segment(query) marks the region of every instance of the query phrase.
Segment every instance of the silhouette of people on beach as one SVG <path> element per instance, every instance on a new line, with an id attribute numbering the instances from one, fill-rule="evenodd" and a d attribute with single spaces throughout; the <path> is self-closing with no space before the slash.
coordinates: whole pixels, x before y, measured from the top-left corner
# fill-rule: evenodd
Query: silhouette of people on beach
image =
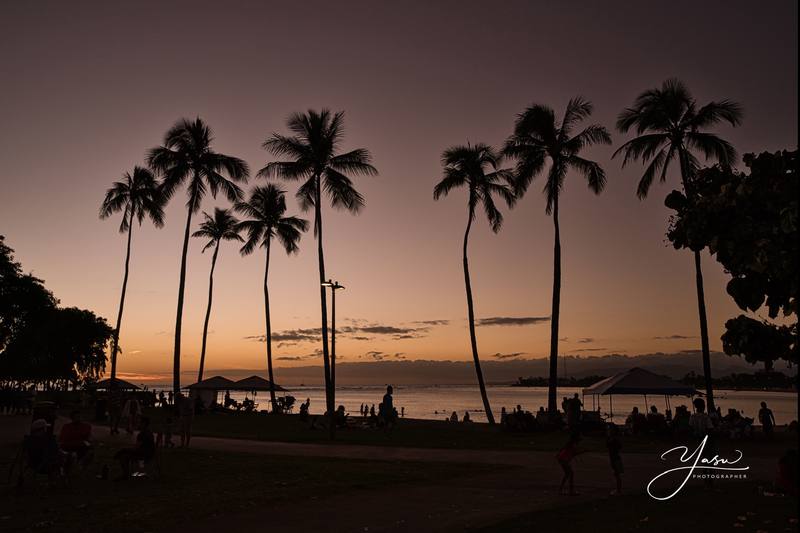
<path id="1" fill-rule="evenodd" d="M 766 402 L 762 401 L 760 404 L 761 407 L 758 413 L 758 419 L 762 426 L 762 430 L 765 435 L 766 436 L 771 438 L 774 432 L 775 420 L 773 413 L 767 406 Z"/>

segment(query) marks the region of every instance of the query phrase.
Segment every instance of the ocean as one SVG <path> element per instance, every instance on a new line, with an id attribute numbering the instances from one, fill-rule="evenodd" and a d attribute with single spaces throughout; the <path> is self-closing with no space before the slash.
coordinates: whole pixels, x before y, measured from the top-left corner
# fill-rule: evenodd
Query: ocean
<path id="1" fill-rule="evenodd" d="M 479 391 L 476 385 L 449 385 L 445 386 L 395 386 L 393 397 L 398 413 L 404 408 L 404 417 L 434 420 L 444 420 L 455 410 L 461 419 L 468 410 L 472 420 L 478 422 L 486 420 Z M 740 410 L 744 416 L 756 419 L 761 401 L 765 401 L 774 414 L 777 424 L 786 424 L 798 418 L 797 392 L 776 392 L 716 390 L 714 399 L 724 415 L 729 408 Z M 525 410 L 534 412 L 547 404 L 547 387 L 515 387 L 504 385 L 500 386 L 487 386 L 487 391 L 494 415 L 498 419 L 502 406 L 509 410 L 520 404 Z M 358 416 L 361 404 L 374 405 L 377 409 L 385 390 L 385 386 L 343 386 L 336 389 L 336 404 L 345 406 L 347 413 Z M 297 400 L 294 412 L 298 410 L 299 404 L 307 398 L 311 400 L 310 413 L 321 414 L 325 410 L 324 388 L 319 386 L 295 386 L 286 394 L 295 396 Z M 613 396 L 613 419 L 622 422 L 635 405 L 644 412 L 645 405 L 643 396 Z M 666 406 L 663 396 L 648 396 L 648 407 L 654 404 L 662 414 Z M 254 397 L 261 410 L 268 407 L 269 392 L 260 392 Z M 580 394 L 580 388 L 558 388 L 559 407 L 563 396 L 571 397 L 576 392 Z M 671 397 L 670 401 L 673 411 L 677 405 L 686 405 L 691 408 L 690 397 Z M 609 415 L 609 397 L 601 397 L 600 411 Z M 247 395 L 242 392 L 232 392 L 231 397 L 240 402 Z M 592 409 L 592 398 L 587 396 L 584 400 L 586 409 Z M 156 385 L 156 389 L 167 388 Z"/>

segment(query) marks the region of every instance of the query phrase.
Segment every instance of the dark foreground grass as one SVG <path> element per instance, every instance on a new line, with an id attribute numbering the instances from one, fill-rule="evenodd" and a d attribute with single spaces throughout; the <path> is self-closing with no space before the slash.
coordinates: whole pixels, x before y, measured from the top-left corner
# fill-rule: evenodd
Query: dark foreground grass
<path id="1" fill-rule="evenodd" d="M 667 501 L 657 501 L 644 494 L 617 497 L 563 506 L 522 515 L 480 530 L 484 533 L 546 532 L 565 531 L 603 533 L 649 532 L 658 533 L 738 531 L 743 532 L 798 532 L 796 498 L 759 496 L 757 484 L 730 482 L 710 490 L 697 487 L 687 487 L 674 498 Z"/>
<path id="2" fill-rule="evenodd" d="M 563 431 L 517 433 L 505 431 L 487 424 L 456 424 L 440 421 L 401 419 L 390 435 L 381 430 L 360 428 L 337 431 L 335 443 L 346 444 L 451 449 L 474 449 L 555 451 L 565 444 L 568 435 Z M 326 429 L 311 429 L 308 422 L 301 422 L 296 414 L 277 416 L 260 413 L 214 413 L 194 417 L 193 434 L 203 436 L 301 443 L 327 444 L 331 442 Z M 752 439 L 731 442 L 721 441 L 721 451 L 736 448 L 741 449 L 747 457 L 765 456 L 780 457 L 787 448 L 797 447 L 797 433 L 778 431 L 773 439 L 767 440 L 759 433 Z M 685 444 L 671 438 L 651 436 L 624 437 L 624 448 L 626 453 L 663 451 L 677 444 Z M 606 452 L 605 433 L 601 430 L 586 435 L 581 444 L 588 451 Z M 156 431 L 167 414 L 164 409 L 155 408 L 147 411 L 153 422 L 152 428 Z"/>
<path id="3" fill-rule="evenodd" d="M 111 478 L 120 475 L 119 467 L 112 461 L 112 450 L 104 447 L 99 448 L 93 465 L 84 472 L 76 472 L 71 476 L 69 486 L 48 486 L 46 479 L 29 478 L 22 489 L 16 489 L 6 476 L 9 464 L 6 459 L 13 456 L 14 450 L 7 446 L 0 450 L 3 461 L 0 482 L 0 531 L 87 532 L 134 532 L 179 530 L 201 522 L 206 518 L 258 508 L 266 504 L 284 501 L 313 501 L 334 494 L 352 491 L 356 500 L 360 491 L 391 485 L 417 484 L 458 477 L 468 470 L 475 474 L 476 466 L 465 469 L 463 465 L 439 463 L 400 463 L 318 458 L 270 456 L 196 450 L 170 449 L 162 451 L 162 474 L 157 477 L 136 478 L 126 481 L 101 481 L 95 477 L 104 463 L 111 465 Z"/>

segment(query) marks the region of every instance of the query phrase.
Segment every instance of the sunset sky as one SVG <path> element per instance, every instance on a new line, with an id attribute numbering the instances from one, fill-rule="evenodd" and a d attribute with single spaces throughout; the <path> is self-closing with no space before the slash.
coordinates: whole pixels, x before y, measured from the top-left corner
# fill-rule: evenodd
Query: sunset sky
<path id="1" fill-rule="evenodd" d="M 675 75 L 685 81 L 700 102 L 728 98 L 741 102 L 746 113 L 742 127 L 718 129 L 741 153 L 797 147 L 797 2 L 750 2 L 584 2 L 554 3 L 440 1 L 390 4 L 370 2 L 4 2 L 0 8 L 0 180 L 0 230 L 25 268 L 44 280 L 64 305 L 88 308 L 114 322 L 122 279 L 126 239 L 118 231 L 119 219 L 100 221 L 97 212 L 107 187 L 139 163 L 178 118 L 200 116 L 214 128 L 216 150 L 243 158 L 256 170 L 272 159 L 260 146 L 272 131 L 284 132 L 288 113 L 323 107 L 345 111 L 346 148 L 368 147 L 380 175 L 355 181 L 367 204 L 360 217 L 324 209 L 326 262 L 328 273 L 348 288 L 337 294 L 337 323 L 347 330 L 337 337 L 337 359 L 344 361 L 387 359 L 470 359 L 460 247 L 466 220 L 466 193 L 460 190 L 435 203 L 431 191 L 441 175 L 440 156 L 444 147 L 469 141 L 500 145 L 511 132 L 515 115 L 535 101 L 561 110 L 572 96 L 582 95 L 596 104 L 592 120 L 613 128 L 616 115 L 641 92 Z M 605 193 L 595 197 L 579 176 L 570 175 L 560 204 L 563 257 L 561 352 L 572 355 L 632 354 L 700 348 L 692 255 L 673 250 L 664 237 L 669 215 L 662 198 L 679 183 L 674 173 L 643 202 L 634 193 L 643 168 L 637 163 L 623 169 L 610 155 L 627 137 L 613 132 L 614 145 L 589 151 L 609 175 Z M 538 179 L 495 236 L 479 217 L 469 252 L 482 358 L 538 358 L 548 354 L 553 230 Z M 136 227 L 119 362 L 121 375 L 170 373 L 185 200 L 183 190 L 168 205 L 166 228 Z M 264 368 L 262 277 L 263 255 L 240 257 L 236 244 L 224 243 L 218 261 L 206 369 Z M 311 233 L 302 238 L 299 256 L 274 255 L 270 275 L 276 366 L 321 364 L 313 329 L 320 326 L 316 254 Z M 192 239 L 183 327 L 183 370 L 197 370 L 211 254 L 200 254 L 204 242 Z M 740 312 L 724 291 L 727 278 L 715 261 L 704 255 L 711 348 L 719 350 L 724 321 Z M 292 184 L 287 184 L 291 214 L 299 214 Z M 208 197 L 202 210 L 227 204 Z M 253 176 L 246 188 L 266 181 Z"/>

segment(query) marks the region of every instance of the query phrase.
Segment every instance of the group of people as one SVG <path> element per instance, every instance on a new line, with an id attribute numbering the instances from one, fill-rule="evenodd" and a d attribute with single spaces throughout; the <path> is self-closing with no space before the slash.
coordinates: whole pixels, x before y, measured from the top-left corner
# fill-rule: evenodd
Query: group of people
<path id="1" fill-rule="evenodd" d="M 659 413 L 655 406 L 651 406 L 650 411 L 644 416 L 635 406 L 626 420 L 626 427 L 632 435 L 649 432 L 664 433 L 669 426 L 686 427 L 686 434 L 698 442 L 705 440 L 704 454 L 713 457 L 718 451 L 717 437 L 723 433 L 735 438 L 744 424 L 752 430 L 752 419 L 746 419 L 736 409 L 729 409 L 728 414 L 723 417 L 719 409 L 706 413 L 706 402 L 701 398 L 696 398 L 693 402 L 694 411 L 691 415 L 685 406 L 678 406 L 674 419 L 669 410 L 664 414 Z M 572 460 L 585 451 L 578 446 L 581 440 L 581 431 L 572 430 L 567 443 L 558 451 L 556 458 L 563 471 L 563 475 L 559 490 L 560 494 L 576 494 L 574 487 L 574 471 L 572 467 Z M 624 471 L 621 452 L 622 446 L 620 427 L 613 424 L 607 424 L 607 435 L 606 444 L 611 470 L 615 480 L 616 489 L 611 494 L 620 494 L 622 490 L 622 475 Z M 771 439 L 774 430 L 775 422 L 774 415 L 765 402 L 761 402 L 758 418 L 761 423 L 764 435 Z M 788 477 L 780 472 L 789 472 L 785 465 L 792 463 L 796 466 L 796 453 L 781 459 L 779 466 L 779 477 Z M 569 423 L 569 406 L 565 406 Z"/>
<path id="2" fill-rule="evenodd" d="M 29 435 L 24 436 L 20 458 L 22 463 L 19 472 L 18 483 L 22 484 L 25 470 L 30 470 L 38 474 L 47 475 L 50 480 L 66 477 L 74 466 L 85 469 L 92 462 L 94 455 L 94 445 L 92 437 L 92 426 L 81 419 L 81 411 L 73 410 L 70 414 L 70 422 L 64 424 L 56 437 L 54 423 L 43 418 L 38 418 L 32 422 Z M 132 446 L 120 449 L 113 457 L 120 465 L 122 473 L 119 479 L 126 479 L 130 476 L 132 464 L 139 461 L 148 462 L 154 458 L 156 444 L 153 434 L 149 428 L 149 418 L 143 416 L 138 419 L 138 433 Z M 98 477 L 105 479 L 108 475 L 107 465 Z"/>
<path id="3" fill-rule="evenodd" d="M 545 414 L 544 407 L 540 407 L 539 412 L 535 415 L 529 411 L 523 410 L 522 406 L 518 404 L 515 408 L 508 412 L 505 407 L 501 407 L 500 424 L 503 429 L 514 431 L 534 431 L 539 429 L 545 418 Z"/>
<path id="4" fill-rule="evenodd" d="M 686 435 L 696 432 L 692 425 L 692 416 L 686 406 L 680 406 L 676 407 L 674 416 L 670 409 L 666 410 L 664 414 L 660 413 L 655 405 L 652 405 L 646 415 L 642 413 L 635 406 L 625 420 L 625 427 L 628 432 L 635 435 L 648 433 L 653 434 L 665 434 Z M 714 431 L 734 439 L 753 435 L 754 431 L 753 418 L 743 416 L 742 412 L 736 409 L 728 409 L 727 414 L 723 415 L 720 406 L 706 414 Z M 775 424 L 774 415 L 765 402 L 761 402 L 761 407 L 758 413 L 758 419 L 761 424 L 762 431 L 768 438 L 772 436 Z M 696 415 L 698 403 L 696 399 L 693 403 Z"/>

